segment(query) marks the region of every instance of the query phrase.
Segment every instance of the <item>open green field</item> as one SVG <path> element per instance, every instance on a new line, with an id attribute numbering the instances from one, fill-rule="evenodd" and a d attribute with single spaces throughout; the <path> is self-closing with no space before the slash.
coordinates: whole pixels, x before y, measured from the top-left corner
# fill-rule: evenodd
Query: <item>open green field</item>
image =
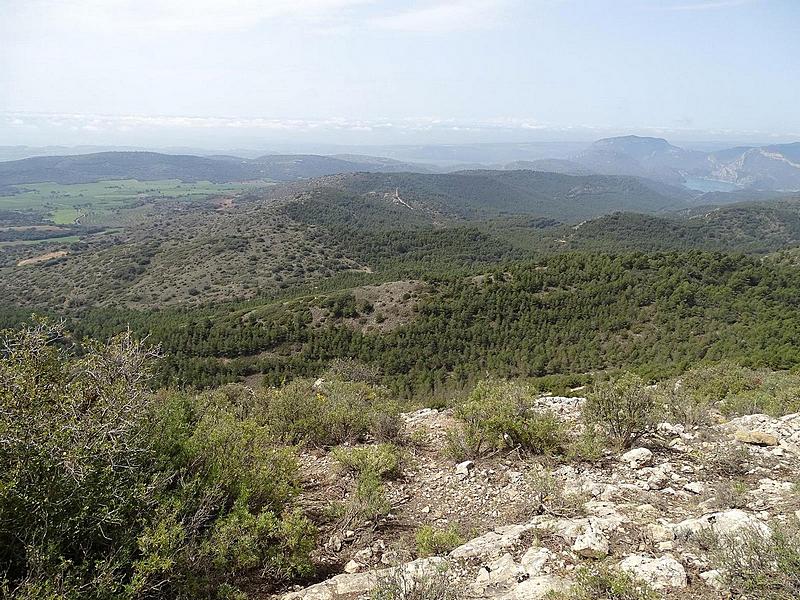
<path id="1" fill-rule="evenodd" d="M 120 210 L 137 200 L 180 199 L 193 200 L 215 195 L 237 192 L 253 186 L 233 183 L 217 184 L 206 182 L 187 183 L 176 180 L 150 181 L 126 180 L 113 180 L 99 182 L 68 185 L 48 183 L 19 186 L 21 193 L 8 196 L 0 196 L 0 210 L 31 211 L 40 214 L 42 219 L 58 224 L 74 223 L 76 219 L 85 224 L 102 224 L 108 219 L 116 221 Z"/>

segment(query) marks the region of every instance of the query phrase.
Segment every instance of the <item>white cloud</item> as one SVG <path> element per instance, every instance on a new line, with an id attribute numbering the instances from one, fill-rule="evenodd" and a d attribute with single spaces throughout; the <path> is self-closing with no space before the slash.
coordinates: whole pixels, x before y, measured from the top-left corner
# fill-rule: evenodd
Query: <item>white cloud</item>
<path id="1" fill-rule="evenodd" d="M 376 26 L 391 30 L 424 33 L 438 33 L 490 27 L 505 19 L 516 3 L 516 0 L 439 0 L 434 2 L 425 2 L 405 11 L 376 17 L 372 21 Z"/>
<path id="2" fill-rule="evenodd" d="M 354 27 L 369 27 L 407 32 L 440 33 L 491 27 L 507 19 L 512 11 L 521 6 L 522 0 L 402 0 L 395 2 L 381 0 L 0 0 L 0 21 L 33 28 L 45 25 L 69 31 L 88 31 L 98 33 L 203 33 L 247 31 L 269 22 L 279 26 L 300 25 L 308 32 L 352 31 Z"/>
<path id="3" fill-rule="evenodd" d="M 330 21 L 334 24 L 337 20 L 345 17 L 350 10 L 362 5 L 372 4 L 377 0 L 9 0 L 4 7 L 0 6 L 0 15 L 4 8 L 8 17 L 16 17 L 21 20 L 43 16 L 50 23 L 98 31 L 113 31 L 128 30 L 164 32 L 208 32 L 252 29 L 265 21 L 278 20 L 311 23 Z"/>
<path id="4" fill-rule="evenodd" d="M 425 117 L 398 119 L 348 119 L 344 118 L 312 119 L 283 119 L 227 117 L 206 117 L 171 115 L 100 115 L 96 114 L 12 112 L 3 114 L 9 124 L 41 124 L 56 129 L 68 128 L 89 131 L 176 130 L 227 130 L 300 132 L 323 131 L 370 131 L 381 130 L 404 131 L 462 130 L 479 131 L 505 131 L 539 129 L 547 129 L 547 125 L 530 118 L 511 118 L 507 117 L 479 120 L 444 119 L 437 117 Z"/>
<path id="5" fill-rule="evenodd" d="M 19 144 L 35 145 L 66 144 L 105 144 L 110 145 L 131 144 L 150 147 L 162 147 L 167 139 L 171 145 L 194 144 L 200 147 L 217 148 L 242 143 L 244 147 L 267 147 L 270 142 L 297 144 L 306 142 L 342 144 L 389 143 L 458 143 L 462 141 L 520 141 L 541 139 L 588 140 L 629 133 L 631 130 L 605 125 L 578 124 L 568 125 L 542 122 L 532 118 L 504 117 L 471 120 L 428 117 L 393 119 L 285 119 L 148 115 L 111 115 L 64 113 L 15 112 L 0 112 L 0 135 Z M 800 133 L 751 130 L 715 129 L 651 125 L 635 128 L 635 132 L 680 140 L 697 139 L 734 140 L 737 144 L 745 140 L 763 141 L 768 138 L 787 142 L 800 137 Z M 14 121 L 24 121 L 24 127 L 16 126 Z"/>
<path id="6" fill-rule="evenodd" d="M 663 10 L 676 11 L 698 11 L 737 7 L 755 2 L 760 0 L 708 0 L 672 5 L 667 5 L 659 7 Z"/>

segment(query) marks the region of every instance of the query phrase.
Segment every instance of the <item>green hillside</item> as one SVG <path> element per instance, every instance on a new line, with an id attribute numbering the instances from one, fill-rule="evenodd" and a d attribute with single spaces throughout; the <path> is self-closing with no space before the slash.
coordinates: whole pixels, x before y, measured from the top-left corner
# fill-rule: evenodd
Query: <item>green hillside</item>
<path id="1" fill-rule="evenodd" d="M 596 370 L 636 367 L 650 376 L 670 374 L 701 360 L 733 359 L 749 365 L 788 368 L 800 363 L 800 321 L 794 308 L 800 300 L 800 273 L 794 265 L 719 253 L 683 252 L 676 253 L 564 254 L 467 276 L 439 276 L 408 291 L 365 294 L 363 287 L 340 281 L 346 287 L 302 295 L 285 295 L 274 300 L 190 310 L 134 311 L 108 308 L 85 310 L 70 320 L 77 333 L 105 337 L 130 325 L 137 334 L 148 335 L 169 354 L 160 374 L 164 383 L 210 385 L 258 373 L 272 384 L 299 375 L 314 375 L 334 358 L 355 357 L 378 368 L 386 382 L 405 395 L 466 385 L 481 374 L 534 377 L 559 375 L 575 381 Z M 6 310 L 4 318 L 9 325 L 24 316 L 20 310 Z"/>
<path id="2" fill-rule="evenodd" d="M 573 222 L 622 210 L 653 213 L 685 207 L 693 196 L 686 190 L 632 177 L 586 175 L 580 176 L 534 171 L 463 171 L 446 174 L 422 174 L 414 173 L 386 174 L 362 173 L 324 179 L 320 184 L 361 196 L 393 199 L 396 193 L 413 209 L 459 218 L 482 218 L 504 214 L 527 214 Z"/>

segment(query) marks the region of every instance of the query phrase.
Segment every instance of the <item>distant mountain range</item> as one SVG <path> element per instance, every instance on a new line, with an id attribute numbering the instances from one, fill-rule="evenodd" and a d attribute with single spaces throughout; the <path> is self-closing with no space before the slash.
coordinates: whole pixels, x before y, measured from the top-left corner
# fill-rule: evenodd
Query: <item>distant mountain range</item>
<path id="1" fill-rule="evenodd" d="M 49 182 L 64 184 L 84 183 L 115 179 L 136 179 L 143 181 L 174 179 L 190 182 L 197 181 L 226 182 L 264 180 L 271 181 L 291 181 L 340 173 L 350 173 L 362 171 L 388 172 L 419 171 L 426 168 L 389 159 L 357 156 L 338 157 L 313 155 L 268 155 L 253 159 L 225 156 L 204 157 L 200 156 L 164 154 L 138 151 L 119 151 L 66 156 L 44 156 L 0 163 L 0 190 L 8 191 L 15 185 Z"/>
<path id="2" fill-rule="evenodd" d="M 604 175 L 634 177 L 695 190 L 694 195 L 705 192 L 742 190 L 757 191 L 800 191 L 800 143 L 760 146 L 744 146 L 707 152 L 682 148 L 660 138 L 632 136 L 600 139 L 587 147 L 568 156 L 538 157 L 543 148 L 524 144 L 424 147 L 405 150 L 415 156 L 447 161 L 426 163 L 351 153 L 326 155 L 310 154 L 269 154 L 254 158 L 225 155 L 166 154 L 144 151 L 119 151 L 57 156 L 39 156 L 0 163 L 0 190 L 7 192 L 15 185 L 46 182 L 61 183 L 78 183 L 130 178 L 142 180 L 179 179 L 183 181 L 207 180 L 213 182 L 264 181 L 287 182 L 346 173 L 436 173 L 495 170 L 529 170 L 577 176 Z M 562 152 L 566 147 L 553 146 L 553 152 Z M 499 158 L 508 159 L 517 156 L 516 160 L 493 161 Z"/>
<path id="3" fill-rule="evenodd" d="M 726 182 L 742 188 L 758 190 L 800 190 L 800 143 L 753 147 L 745 146 L 710 152 L 683 149 L 660 138 L 629 136 L 601 139 L 571 158 L 573 163 L 597 173 L 646 177 L 673 184 L 688 184 L 691 188 L 694 179 Z"/>

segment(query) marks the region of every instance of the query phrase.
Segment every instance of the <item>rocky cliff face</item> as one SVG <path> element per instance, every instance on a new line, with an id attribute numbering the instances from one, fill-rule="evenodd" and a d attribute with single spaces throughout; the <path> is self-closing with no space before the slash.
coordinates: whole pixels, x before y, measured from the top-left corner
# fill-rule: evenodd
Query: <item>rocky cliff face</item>
<path id="1" fill-rule="evenodd" d="M 711 154 L 708 158 L 711 169 L 710 177 L 731 182 L 746 188 L 773 190 L 800 190 L 800 155 L 800 144 L 789 144 L 755 148 L 745 148 L 734 154 L 729 153 Z"/>
<path id="2" fill-rule="evenodd" d="M 688 150 L 669 144 L 665 139 L 634 136 L 600 139 L 574 158 L 575 162 L 597 173 L 620 175 L 635 175 L 673 184 L 683 183 L 686 177 L 704 178 L 728 182 L 747 189 L 788 191 L 800 189 L 800 143 L 753 147 L 737 147 L 709 153 Z"/>

